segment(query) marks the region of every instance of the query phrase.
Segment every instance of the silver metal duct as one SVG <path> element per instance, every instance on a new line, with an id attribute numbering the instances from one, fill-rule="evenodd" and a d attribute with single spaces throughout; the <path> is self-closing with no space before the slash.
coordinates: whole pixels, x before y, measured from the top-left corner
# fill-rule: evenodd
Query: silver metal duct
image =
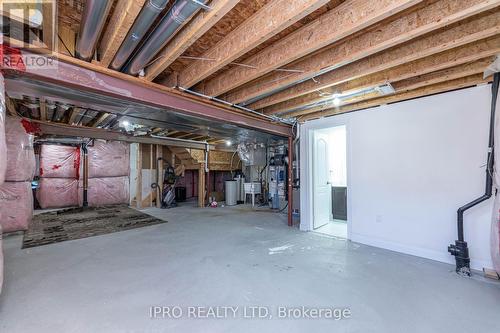
<path id="1" fill-rule="evenodd" d="M 83 13 L 76 45 L 76 56 L 81 59 L 89 62 L 93 57 L 97 42 L 102 31 L 113 2 L 112 0 L 86 0 L 85 8 Z"/>
<path id="2" fill-rule="evenodd" d="M 159 15 L 165 8 L 169 1 L 170 0 L 149 0 L 147 3 L 142 9 L 139 15 L 121 45 L 116 55 L 111 64 L 111 68 L 119 71 L 137 47 Z"/>
<path id="3" fill-rule="evenodd" d="M 162 19 L 154 31 L 149 35 L 147 40 L 129 62 L 125 67 L 124 71 L 134 76 L 139 74 L 141 70 L 151 63 L 154 57 L 168 42 L 174 35 L 184 24 L 191 17 L 201 8 L 204 7 L 207 0 L 202 0 L 202 2 L 195 0 L 177 0 L 170 10 Z"/>
<path id="4" fill-rule="evenodd" d="M 77 145 L 84 144 L 88 143 L 89 139 L 84 138 L 72 137 L 43 137 L 45 138 L 40 138 L 35 140 L 35 143 L 42 144 L 68 144 Z"/>

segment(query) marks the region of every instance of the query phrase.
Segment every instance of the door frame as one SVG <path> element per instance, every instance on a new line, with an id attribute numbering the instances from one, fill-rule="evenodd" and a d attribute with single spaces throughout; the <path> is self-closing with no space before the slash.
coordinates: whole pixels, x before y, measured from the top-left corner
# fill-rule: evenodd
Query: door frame
<path id="1" fill-rule="evenodd" d="M 301 182 L 300 191 L 300 213 L 301 217 L 300 222 L 300 230 L 305 231 L 314 231 L 313 217 L 313 158 L 314 130 L 325 129 L 342 125 L 346 126 L 346 150 L 347 156 L 346 160 L 347 168 L 347 239 L 351 239 L 353 221 L 352 218 L 352 196 L 351 169 L 350 167 L 352 160 L 350 126 L 348 118 L 341 116 L 338 116 L 320 119 L 313 121 L 309 121 L 301 125 L 300 130 L 300 154 L 301 158 L 300 165 L 300 178 Z"/>
<path id="2" fill-rule="evenodd" d="M 331 186 L 328 179 L 328 173 L 326 173 L 325 186 L 326 191 L 329 198 L 331 198 L 327 202 L 328 211 L 326 215 L 326 222 L 319 226 L 315 226 L 320 219 L 315 212 L 317 213 L 315 202 L 315 199 L 318 199 L 318 192 L 313 192 L 312 205 L 313 203 L 313 229 L 315 230 L 327 224 L 331 221 L 332 216 L 332 212 L 331 207 L 332 207 Z M 318 149 L 316 145 L 320 139 L 325 142 L 325 151 L 324 162 L 327 164 L 324 167 L 328 166 L 329 158 L 329 154 L 328 150 L 329 146 L 327 134 L 320 134 L 316 131 L 311 131 L 313 136 L 312 149 L 313 147 L 312 155 L 313 159 L 317 157 Z M 313 167 L 311 172 L 312 176 L 312 181 L 313 187 L 318 185 L 318 181 L 317 177 L 321 177 L 317 174 L 319 169 Z M 320 212 L 324 213 L 323 209 L 321 209 Z M 321 135 L 321 139 L 319 138 Z"/>

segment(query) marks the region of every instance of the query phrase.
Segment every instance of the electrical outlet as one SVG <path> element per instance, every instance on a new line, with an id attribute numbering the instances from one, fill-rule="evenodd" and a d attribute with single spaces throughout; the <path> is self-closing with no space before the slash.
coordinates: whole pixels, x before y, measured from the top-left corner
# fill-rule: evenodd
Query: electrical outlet
<path id="1" fill-rule="evenodd" d="M 382 215 L 376 215 L 376 221 L 375 219 L 376 223 L 382 223 Z"/>

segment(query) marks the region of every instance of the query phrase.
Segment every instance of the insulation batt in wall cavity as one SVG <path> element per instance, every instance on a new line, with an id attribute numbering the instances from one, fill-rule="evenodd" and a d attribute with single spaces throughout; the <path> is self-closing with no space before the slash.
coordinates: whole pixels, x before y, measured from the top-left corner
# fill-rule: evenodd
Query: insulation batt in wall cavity
<path id="1" fill-rule="evenodd" d="M 7 167 L 5 177 L 5 181 L 31 181 L 33 178 L 35 173 L 36 163 L 33 145 L 34 136 L 26 132 L 21 122 L 20 118 L 7 117 L 5 124 L 6 143 L 7 151 Z"/>
<path id="2" fill-rule="evenodd" d="M 5 138 L 5 116 L 4 83 L 3 77 L 0 73 L 0 186 L 5 180 L 5 175 L 7 167 L 7 159 L 6 154 L 7 150 Z M 1 269 L 1 262 L 0 264 L 0 271 Z M 0 282 L 0 289 L 1 287 L 1 280 Z"/>
<path id="3" fill-rule="evenodd" d="M 88 181 L 88 203 L 89 207 L 93 207 L 118 204 L 129 204 L 129 176 L 123 176 L 121 177 L 112 177 L 90 178 Z M 78 192 L 78 199 L 81 207 L 83 203 L 83 192 L 81 187 Z M 84 186 L 82 181 L 80 181 L 80 187 Z"/>
<path id="4" fill-rule="evenodd" d="M 78 180 L 69 178 L 41 178 L 39 182 L 39 188 L 37 191 L 37 199 L 42 209 L 51 208 L 55 208 L 74 207 L 78 206 L 78 195 L 79 190 L 78 185 Z"/>
<path id="5" fill-rule="evenodd" d="M 53 145 L 42 145 L 40 155 L 40 176 L 46 178 L 73 178 L 77 179 L 79 176 L 80 152 L 80 148 L 71 146 Z"/>
<path id="6" fill-rule="evenodd" d="M 31 221 L 33 213 L 33 198 L 31 186 L 31 182 L 6 182 L 0 186 L 0 222 L 3 232 L 9 232 L 26 230 L 30 221 Z"/>
<path id="7" fill-rule="evenodd" d="M 0 224 L 0 294 L 1 294 L 3 283 L 3 258 L 2 241 L 2 228 Z"/>
<path id="8" fill-rule="evenodd" d="M 129 144 L 123 142 L 113 141 L 108 142 L 96 140 L 93 146 L 88 146 L 89 170 L 89 178 L 108 177 L 128 176 L 130 163 L 129 158 Z"/>

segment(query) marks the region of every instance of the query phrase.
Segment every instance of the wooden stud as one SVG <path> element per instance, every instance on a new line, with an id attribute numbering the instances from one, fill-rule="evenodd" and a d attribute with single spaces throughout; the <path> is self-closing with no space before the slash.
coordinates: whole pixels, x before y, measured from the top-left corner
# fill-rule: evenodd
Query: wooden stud
<path id="1" fill-rule="evenodd" d="M 47 103 L 45 99 L 46 98 L 41 97 L 40 100 L 40 120 L 45 121 L 47 120 Z"/>
<path id="2" fill-rule="evenodd" d="M 136 167 L 137 172 L 136 191 L 136 203 L 137 207 L 135 208 L 141 209 L 143 208 L 142 191 L 142 157 L 143 145 L 139 143 L 137 146 L 138 146 L 137 156 Z"/>
<path id="3" fill-rule="evenodd" d="M 201 208 L 205 207 L 205 165 L 204 163 L 200 163 L 199 167 L 198 184 L 198 206 Z"/>
<path id="4" fill-rule="evenodd" d="M 174 37 L 156 57 L 158 60 L 147 69 L 145 79 L 151 81 L 153 80 L 170 65 L 194 43 L 213 26 L 239 2 L 239 0 L 212 0 L 210 3 L 211 11 L 201 11 L 178 33 Z"/>
<path id="5" fill-rule="evenodd" d="M 270 2 L 249 18 L 238 27 L 231 32 L 211 49 L 204 53 L 201 58 L 212 59 L 214 61 L 198 60 L 179 73 L 178 82 L 179 86 L 189 88 L 222 68 L 268 39 L 314 11 L 328 2 L 328 0 L 271 0 Z M 350 0 L 353 1 L 369 1 L 367 0 Z"/>
<path id="6" fill-rule="evenodd" d="M 100 52 L 101 56 L 100 63 L 103 67 L 108 67 L 118 51 L 128 32 L 142 8 L 146 0 L 121 0 L 117 2 L 116 7 L 104 33 L 100 45 Z"/>
<path id="7" fill-rule="evenodd" d="M 420 0 L 377 0 L 376 6 L 372 0 L 347 0 L 310 23 L 299 29 L 242 62 L 250 67 L 237 66 L 226 71 L 204 83 L 203 92 L 210 96 L 217 96 L 253 80 L 261 76 L 342 39 L 421 2 Z M 295 68 L 303 70 L 300 66 Z M 250 28 L 257 30 L 255 26 Z"/>
<path id="8" fill-rule="evenodd" d="M 451 24 L 488 10 L 500 4 L 500 0 L 472 0 L 468 1 L 440 0 L 394 20 L 388 23 L 384 23 L 352 38 L 347 39 L 309 57 L 302 59 L 286 68 L 296 68 L 302 72 L 290 73 L 274 72 L 242 88 L 225 95 L 223 99 L 233 103 L 239 103 L 282 88 L 315 76 L 329 68 L 334 69 L 314 79 L 303 82 L 316 89 L 321 88 L 324 82 L 329 82 L 328 78 L 346 65 L 388 49 L 393 53 L 391 48 L 405 42 Z M 497 20 L 490 15 L 483 20 L 478 19 L 473 22 L 488 32 L 500 30 L 498 24 L 489 25 L 493 20 L 493 24 Z M 455 27 L 456 35 L 463 35 L 474 31 L 481 35 L 481 30 L 468 24 L 469 30 L 460 31 L 462 26 Z M 425 38 L 426 42 L 419 42 L 421 48 L 428 49 L 427 45 L 429 38 L 443 34 L 439 32 L 435 34 L 430 34 Z M 453 41 L 457 39 L 453 34 L 448 34 L 448 40 Z M 410 54 L 405 62 L 416 59 Z M 272 104 L 289 99 L 289 98 L 274 100 Z M 268 106 L 261 103 L 253 109 Z M 413 49 L 412 53 L 420 52 L 420 49 Z M 484 38 L 492 35 L 487 33 L 483 33 Z M 237 77 L 231 77 L 232 81 L 237 81 Z M 285 95 L 286 91 L 275 95 Z M 292 87 L 292 92 L 299 88 Z M 270 100 L 273 96 L 265 99 Z"/>

